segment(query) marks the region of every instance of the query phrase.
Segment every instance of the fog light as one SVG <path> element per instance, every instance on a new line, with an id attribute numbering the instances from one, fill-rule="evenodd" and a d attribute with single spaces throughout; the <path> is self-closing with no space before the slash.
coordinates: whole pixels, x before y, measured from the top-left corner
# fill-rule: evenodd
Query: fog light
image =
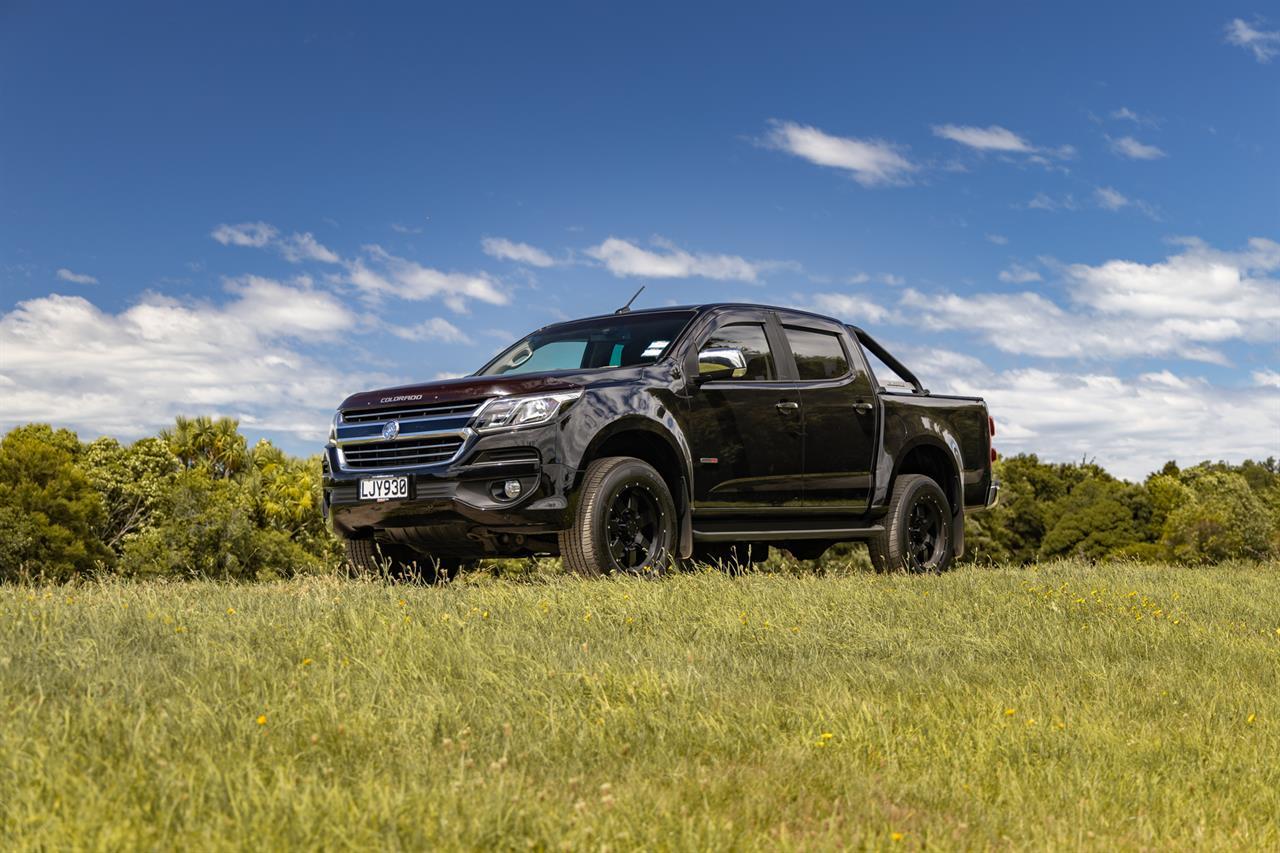
<path id="1" fill-rule="evenodd" d="M 522 488 L 521 484 L 519 480 L 512 479 L 505 482 L 503 486 L 503 494 L 508 499 L 515 499 L 521 494 Z"/>

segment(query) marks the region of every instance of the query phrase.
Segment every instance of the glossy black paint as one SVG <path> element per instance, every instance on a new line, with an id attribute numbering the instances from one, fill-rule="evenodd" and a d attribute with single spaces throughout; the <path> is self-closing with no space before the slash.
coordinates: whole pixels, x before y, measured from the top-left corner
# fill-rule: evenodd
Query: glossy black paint
<path id="1" fill-rule="evenodd" d="M 572 496 L 589 461 L 602 455 L 638 455 L 655 465 L 671 489 L 682 518 L 681 552 L 687 557 L 694 538 L 725 539 L 750 530 L 753 539 L 860 538 L 876 531 L 896 475 L 923 468 L 941 480 L 956 517 L 987 504 L 992 486 L 986 406 L 980 399 L 885 392 L 869 369 L 854 331 L 834 320 L 793 310 L 741 305 L 696 306 L 693 319 L 662 360 L 645 366 L 492 377 L 471 377 L 354 394 L 342 403 L 342 410 L 368 412 L 403 404 L 478 400 L 496 396 L 581 390 L 581 396 L 547 426 L 467 437 L 462 451 L 452 463 L 403 470 L 413 482 L 410 499 L 373 503 L 356 498 L 358 480 L 369 472 L 341 470 L 335 448 L 328 447 L 324 504 L 334 530 L 347 537 L 378 536 L 442 556 L 504 555 L 555 552 L 555 533 L 570 524 Z M 778 373 L 772 381 L 698 380 L 697 357 L 700 345 L 719 327 L 744 321 L 764 324 Z M 845 377 L 801 382 L 783 330 L 784 325 L 838 333 L 851 366 Z M 521 449 L 535 451 L 536 459 L 515 463 L 483 464 L 494 452 Z M 509 477 L 522 481 L 522 495 L 512 502 L 498 498 L 493 487 Z"/>

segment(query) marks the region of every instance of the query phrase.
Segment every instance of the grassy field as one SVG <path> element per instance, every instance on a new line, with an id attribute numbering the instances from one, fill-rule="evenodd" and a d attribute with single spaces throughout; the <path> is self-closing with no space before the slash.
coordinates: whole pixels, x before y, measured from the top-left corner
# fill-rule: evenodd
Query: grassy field
<path id="1" fill-rule="evenodd" d="M 1231 565 L 1198 569 L 1145 565 L 1090 566 L 1066 563 L 1031 569 L 964 569 L 941 577 L 688 574 L 661 580 L 473 579 L 440 589 L 321 579 L 274 584 L 152 583 L 0 588 L 0 834 L 10 848 L 606 848 L 1165 848 L 1280 848 L 1280 565 Z"/>

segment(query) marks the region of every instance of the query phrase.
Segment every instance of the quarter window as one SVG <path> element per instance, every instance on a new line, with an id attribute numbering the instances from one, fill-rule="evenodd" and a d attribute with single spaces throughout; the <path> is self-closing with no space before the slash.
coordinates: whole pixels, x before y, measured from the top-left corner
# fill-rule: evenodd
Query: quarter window
<path id="1" fill-rule="evenodd" d="M 829 333 L 792 327 L 785 327 L 785 333 L 796 362 L 799 378 L 803 380 L 823 380 L 844 377 L 849 371 L 849 362 L 839 336 Z"/>
<path id="2" fill-rule="evenodd" d="M 700 373 L 729 367 L 733 369 L 732 379 L 765 381 L 777 379 L 775 363 L 763 325 L 759 324 L 744 323 L 726 325 L 716 330 L 699 350 L 698 369 Z"/>

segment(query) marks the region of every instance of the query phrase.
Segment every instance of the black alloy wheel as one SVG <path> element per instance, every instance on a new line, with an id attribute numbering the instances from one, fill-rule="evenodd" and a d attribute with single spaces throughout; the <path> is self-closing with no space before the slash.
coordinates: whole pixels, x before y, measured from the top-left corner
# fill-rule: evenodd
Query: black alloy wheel
<path id="1" fill-rule="evenodd" d="M 650 561 L 657 546 L 661 514 L 656 497 L 645 484 L 633 483 L 625 486 L 615 494 L 609 507 L 606 524 L 607 546 L 615 564 L 624 571 L 633 571 Z"/>
<path id="2" fill-rule="evenodd" d="M 581 485 L 573 499 L 572 522 L 559 535 L 560 554 L 567 572 L 588 576 L 617 573 L 644 575 L 660 574 L 678 565 L 678 515 L 668 485 L 652 466 L 638 458 L 617 456 L 594 460 L 587 468 Z"/>
<path id="3" fill-rule="evenodd" d="M 908 519 L 907 532 L 907 550 L 911 563 L 910 570 L 915 571 L 925 571 L 937 564 L 938 553 L 945 544 L 942 521 L 942 513 L 936 503 L 928 496 L 922 495 L 911 508 Z"/>
<path id="4" fill-rule="evenodd" d="M 878 571 L 903 571 L 915 573 L 932 573 L 945 571 L 952 567 L 954 555 L 953 517 L 948 500 L 940 485 L 928 476 L 916 474 L 899 475 L 895 483 L 884 522 L 885 530 L 868 542 L 873 567 Z"/>

